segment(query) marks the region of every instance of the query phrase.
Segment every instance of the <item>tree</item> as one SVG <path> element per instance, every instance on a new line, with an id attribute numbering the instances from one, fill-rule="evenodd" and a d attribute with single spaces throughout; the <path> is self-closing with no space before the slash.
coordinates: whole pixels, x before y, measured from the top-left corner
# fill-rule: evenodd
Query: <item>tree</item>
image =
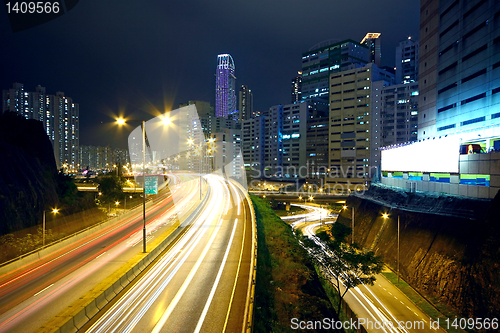
<path id="1" fill-rule="evenodd" d="M 105 175 L 97 178 L 95 183 L 98 183 L 98 190 L 101 194 L 100 197 L 100 201 L 104 203 L 108 203 L 113 202 L 123 197 L 123 185 L 120 179 L 114 175 Z"/>
<path id="2" fill-rule="evenodd" d="M 348 291 L 350 289 L 362 284 L 372 285 L 376 279 L 375 275 L 381 272 L 384 264 L 381 257 L 376 255 L 373 251 L 361 251 L 357 247 L 349 246 L 345 240 L 347 236 L 350 232 L 350 228 L 344 226 L 339 223 L 335 223 L 331 230 L 335 238 L 331 240 L 327 233 L 323 232 L 318 235 L 319 240 L 323 246 L 319 246 L 313 242 L 304 242 L 304 245 L 308 247 L 312 258 L 322 268 L 324 273 L 337 290 L 339 294 L 339 301 L 337 305 L 337 313 L 340 313 L 342 299 Z M 344 290 L 340 289 L 344 285 Z"/>

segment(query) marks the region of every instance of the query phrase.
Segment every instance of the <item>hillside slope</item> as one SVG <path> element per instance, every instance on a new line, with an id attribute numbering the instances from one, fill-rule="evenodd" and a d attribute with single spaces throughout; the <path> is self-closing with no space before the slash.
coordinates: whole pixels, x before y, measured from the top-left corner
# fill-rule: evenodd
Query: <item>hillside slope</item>
<path id="1" fill-rule="evenodd" d="M 453 308 L 463 316 L 470 316 L 486 318 L 500 317 L 500 247 L 498 241 L 500 234 L 500 197 L 498 193 L 493 201 L 476 200 L 467 198 L 408 193 L 404 193 L 373 185 L 364 196 L 350 196 L 346 202 L 349 207 L 355 206 L 355 241 L 365 248 L 373 249 L 379 255 L 383 256 L 385 262 L 395 270 L 397 266 L 397 227 L 398 215 L 400 220 L 400 269 L 402 277 L 423 294 L 437 299 Z M 351 227 L 350 211 L 343 211 L 338 221 Z M 388 219 L 381 216 L 385 213 L 389 213 Z"/>

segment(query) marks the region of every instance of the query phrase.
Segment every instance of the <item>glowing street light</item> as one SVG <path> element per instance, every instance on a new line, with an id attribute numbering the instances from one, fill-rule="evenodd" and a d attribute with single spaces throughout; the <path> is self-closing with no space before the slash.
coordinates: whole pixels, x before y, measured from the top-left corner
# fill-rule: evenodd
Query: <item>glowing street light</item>
<path id="1" fill-rule="evenodd" d="M 398 214 L 398 218 L 397 223 L 398 223 L 397 228 L 397 270 L 398 282 L 399 284 L 400 276 L 400 234 L 400 219 Z M 383 218 L 388 218 L 389 215 L 387 213 L 383 213 L 385 214 L 382 214 Z"/>
<path id="2" fill-rule="evenodd" d="M 43 214 L 43 218 L 42 235 L 42 246 L 45 247 L 45 239 L 46 221 L 46 214 L 47 210 L 44 210 Z M 60 211 L 56 208 L 54 208 L 53 210 L 52 208 L 52 213 L 55 214 L 59 212 Z"/>
<path id="3" fill-rule="evenodd" d="M 356 208 L 352 207 L 352 216 L 351 221 L 352 219 L 352 225 L 351 229 L 352 229 L 351 243 L 354 244 L 354 235 L 355 213 L 355 209 Z M 344 210 L 347 210 L 349 206 L 345 205 L 343 207 Z"/>
<path id="4" fill-rule="evenodd" d="M 146 253 L 146 189 L 145 191 L 146 183 L 146 161 L 145 163 L 146 157 L 146 142 L 145 121 L 129 120 L 130 121 L 137 122 L 141 123 L 142 127 L 142 135 L 143 157 L 142 169 L 143 171 L 143 252 Z M 162 122 L 165 126 L 170 124 L 170 118 L 164 115 Z M 116 120 L 117 125 L 123 125 L 126 123 L 124 119 L 122 118 Z"/>

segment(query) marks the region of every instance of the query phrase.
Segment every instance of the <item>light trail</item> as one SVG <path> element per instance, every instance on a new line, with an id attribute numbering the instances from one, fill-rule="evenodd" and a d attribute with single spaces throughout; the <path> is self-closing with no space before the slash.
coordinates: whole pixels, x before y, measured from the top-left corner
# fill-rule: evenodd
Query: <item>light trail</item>
<path id="1" fill-rule="evenodd" d="M 192 331 L 197 332 L 206 331 L 204 325 L 209 316 L 211 321 L 214 312 L 221 315 L 219 332 L 227 329 L 239 275 L 242 267 L 245 240 L 247 237 L 245 219 L 248 212 L 241 200 L 247 200 L 246 196 L 240 194 L 236 187 L 217 176 L 209 175 L 205 177 L 211 189 L 209 198 L 204 209 L 195 219 L 190 228 L 148 272 L 132 287 L 105 313 L 93 324 L 87 332 L 114 332 L 151 331 L 156 333 L 163 331 L 176 331 L 171 325 L 172 320 L 178 320 L 177 314 L 180 307 L 185 307 L 186 302 L 191 302 L 192 294 L 186 291 L 201 287 L 206 293 L 194 300 L 197 304 L 188 305 L 189 313 L 189 323 L 184 323 L 192 326 Z M 227 297 L 221 302 L 220 291 L 223 279 Z M 201 280 L 200 274 L 204 276 L 208 273 L 211 278 Z M 225 310 L 228 301 L 227 311 L 220 309 L 222 302 Z M 237 238 L 243 237 L 241 242 L 235 242 Z M 251 282 L 245 278 L 244 285 Z M 232 269 L 227 272 L 229 264 Z M 206 268 L 200 272 L 202 265 Z M 216 305 L 218 310 L 211 309 Z M 227 219 L 231 215 L 237 217 Z M 244 327 L 245 323 L 239 323 Z"/>

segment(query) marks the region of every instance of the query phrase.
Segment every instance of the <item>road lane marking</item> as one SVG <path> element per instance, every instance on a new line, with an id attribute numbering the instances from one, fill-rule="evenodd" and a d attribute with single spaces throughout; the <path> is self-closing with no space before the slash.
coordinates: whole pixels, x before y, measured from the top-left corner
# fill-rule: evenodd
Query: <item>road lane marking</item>
<path id="1" fill-rule="evenodd" d="M 236 276 L 235 281 L 233 285 L 233 289 L 231 295 L 227 313 L 226 316 L 222 332 L 225 332 L 227 325 L 228 320 L 232 304 L 234 298 L 235 290 L 237 282 L 237 278 L 239 277 L 239 273 L 241 265 L 242 257 L 245 243 L 246 227 L 246 223 L 245 219 L 246 209 L 244 205 L 243 210 L 244 210 L 243 219 L 243 242 L 241 248 L 240 254 Z M 251 275 L 251 270 L 250 272 L 250 277 Z M 246 196 L 245 199 L 246 201 Z"/>
<path id="2" fill-rule="evenodd" d="M 222 220 L 223 219 L 219 218 L 218 223 L 210 238 L 203 251 L 180 288 L 158 322 L 156 324 L 151 333 L 159 333 L 163 327 L 180 300 L 197 271 L 207 253 L 211 246 L 220 228 Z M 227 212 L 227 203 L 224 211 Z"/>
<path id="3" fill-rule="evenodd" d="M 237 225 L 238 220 L 236 217 L 233 228 L 224 256 L 217 275 L 213 285 L 210 293 L 203 310 L 196 327 L 194 332 L 196 333 L 200 332 L 202 326 L 205 318 L 218 285 L 229 254 L 229 251 L 232 245 Z"/>
<path id="4" fill-rule="evenodd" d="M 97 259 L 105 254 L 107 252 L 103 252 L 103 253 L 96 257 L 95 259 Z"/>
<path id="5" fill-rule="evenodd" d="M 32 297 L 34 297 L 40 294 L 54 285 L 55 284 L 52 284 L 48 286 L 37 293 L 33 295 L 35 296 Z"/>

